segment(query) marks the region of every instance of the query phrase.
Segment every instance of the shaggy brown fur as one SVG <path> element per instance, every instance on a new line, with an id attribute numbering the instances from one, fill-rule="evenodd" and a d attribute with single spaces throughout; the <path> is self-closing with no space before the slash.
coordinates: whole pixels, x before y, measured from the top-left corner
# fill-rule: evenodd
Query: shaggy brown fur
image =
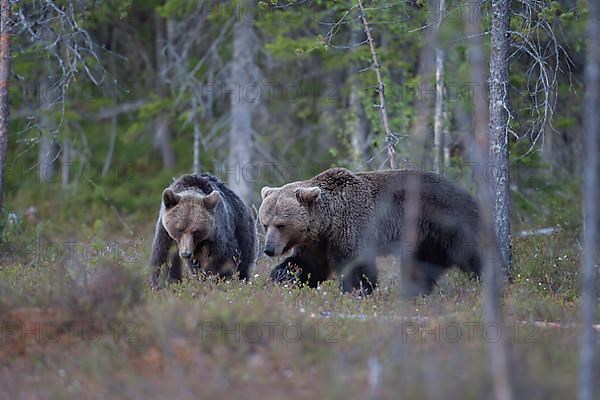
<path id="1" fill-rule="evenodd" d="M 291 269 L 295 271 L 298 279 L 314 287 L 335 271 L 341 276 L 341 286 L 344 291 L 360 289 L 369 293 L 377 283 L 376 256 L 389 254 L 402 255 L 410 269 L 409 276 L 414 289 L 410 294 L 429 293 L 439 275 L 452 266 L 457 266 L 464 271 L 478 275 L 481 270 L 481 260 L 477 243 L 480 220 L 478 203 L 468 192 L 449 181 L 433 173 L 418 173 L 406 171 L 386 171 L 353 173 L 341 167 L 325 171 L 310 180 L 291 183 L 279 188 L 264 187 L 261 193 L 263 200 L 259 212 L 260 221 L 265 230 L 265 253 L 269 256 L 278 256 L 292 250 L 292 255 L 272 271 L 271 276 L 275 281 L 292 279 Z M 405 213 L 408 182 L 414 182 L 415 176 L 418 180 L 420 205 L 417 240 L 413 247 L 403 242 L 402 237 L 406 232 Z"/>

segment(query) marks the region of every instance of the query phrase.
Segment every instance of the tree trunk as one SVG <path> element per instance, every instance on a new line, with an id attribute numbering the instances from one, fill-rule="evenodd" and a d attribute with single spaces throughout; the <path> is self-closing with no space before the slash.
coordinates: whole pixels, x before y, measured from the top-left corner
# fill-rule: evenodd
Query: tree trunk
<path id="1" fill-rule="evenodd" d="M 360 89 L 358 77 L 356 72 L 359 68 L 356 62 L 351 62 L 349 70 L 350 89 L 349 100 L 349 107 L 352 118 L 348 128 L 351 136 L 351 140 L 353 164 L 360 169 L 368 159 L 367 152 L 368 145 L 367 141 L 368 135 L 368 121 L 360 96 Z M 353 45 L 357 44 L 363 41 L 364 36 L 361 29 L 354 25 L 351 25 L 351 41 Z"/>
<path id="2" fill-rule="evenodd" d="M 467 32 L 471 38 L 471 42 L 469 50 L 470 58 L 470 78 L 472 82 L 482 82 L 481 86 L 474 91 L 473 106 L 475 137 L 475 147 L 472 152 L 477 166 L 475 177 L 481 206 L 482 232 L 479 239 L 483 251 L 484 246 L 495 244 L 502 245 L 496 239 L 494 225 L 494 215 L 493 198 L 496 193 L 494 184 L 489 184 L 486 178 L 486 167 L 490 162 L 491 147 L 494 146 L 493 131 L 489 126 L 483 84 L 485 80 L 485 62 L 481 37 L 481 30 L 480 26 L 481 18 L 480 9 L 475 9 L 475 14 L 469 13 L 465 17 Z M 496 257 L 487 257 L 482 253 L 483 271 L 483 317 L 486 323 L 497 325 L 502 332 L 506 332 L 501 303 L 503 280 L 501 276 L 502 264 L 500 254 Z M 488 341 L 489 369 L 493 384 L 493 393 L 496 400 L 513 400 L 513 391 L 511 383 L 509 352 L 507 338 L 503 335 L 498 341 Z M 495 12 L 492 22 L 497 28 L 498 24 L 497 17 L 507 18 L 508 8 L 506 7 L 504 16 Z M 497 57 L 498 47 L 492 46 L 492 60 Z M 492 0 L 493 7 L 498 8 L 497 0 Z M 490 98 L 490 114 L 493 108 Z"/>
<path id="3" fill-rule="evenodd" d="M 55 129 L 55 125 L 50 115 L 54 104 L 59 97 L 58 89 L 51 76 L 53 69 L 50 62 L 46 62 L 40 75 L 40 80 L 37 82 L 40 86 L 39 97 L 39 107 L 41 111 L 39 115 L 39 124 L 40 136 L 38 152 L 38 173 L 40 182 L 59 182 L 59 178 L 57 168 L 60 147 L 56 137 L 57 133 Z M 51 42 L 51 35 L 47 32 L 42 32 L 42 40 L 45 42 Z"/>
<path id="4" fill-rule="evenodd" d="M 47 116 L 41 116 L 40 125 L 41 136 L 39 141 L 38 162 L 38 166 L 39 180 L 42 182 L 48 182 L 57 181 L 57 172 L 56 163 L 58 156 L 58 146 L 53 134 L 49 130 L 51 129 Z"/>
<path id="5" fill-rule="evenodd" d="M 417 73 L 419 79 L 419 86 L 415 88 L 415 97 L 413 102 L 414 116 L 411 124 L 410 131 L 413 142 L 422 141 L 413 145 L 415 149 L 410 149 L 410 154 L 414 154 L 417 149 L 424 152 L 430 135 L 430 125 L 432 118 L 432 111 L 433 101 L 430 94 L 431 93 L 432 77 L 435 73 L 436 61 L 435 56 L 436 52 L 435 43 L 437 27 L 440 23 L 439 8 L 439 4 L 434 1 L 427 2 L 427 25 L 435 27 L 432 29 L 427 29 L 423 31 L 423 45 L 419 53 L 419 63 Z M 421 158 L 426 161 L 429 161 L 425 154 Z"/>
<path id="6" fill-rule="evenodd" d="M 62 158 L 61 183 L 63 188 L 65 188 L 69 185 L 70 181 L 71 172 L 72 164 L 72 142 L 70 138 L 66 138 L 63 140 L 62 151 Z"/>
<path id="7" fill-rule="evenodd" d="M 229 134 L 228 184 L 231 189 L 239 195 L 241 199 L 248 204 L 253 198 L 253 182 L 251 174 L 251 164 L 254 158 L 255 132 L 252 125 L 252 119 L 257 99 L 253 98 L 254 91 L 252 89 L 257 75 L 256 54 L 257 46 L 254 28 L 254 16 L 250 14 L 255 8 L 252 2 L 242 2 L 240 5 L 243 17 L 238 19 L 234 25 L 234 35 L 232 67 L 232 74 L 230 82 L 232 92 L 231 97 L 231 124 Z"/>
<path id="8" fill-rule="evenodd" d="M 119 116 L 115 115 L 111 117 L 111 132 L 109 141 L 109 145 L 103 167 L 102 173 L 102 177 L 106 177 L 108 175 L 112 162 L 116 141 L 117 129 L 118 117 Z"/>
<path id="9" fill-rule="evenodd" d="M 369 124 L 360 95 L 360 87 L 357 72 L 360 69 L 356 62 L 352 62 L 348 71 L 349 81 L 350 81 L 349 110 L 352 116 L 348 125 L 347 129 L 350 133 L 352 152 L 352 160 L 357 169 L 362 169 L 369 158 L 368 151 L 369 147 Z M 364 35 L 361 30 L 354 23 L 351 27 L 351 41 L 352 45 L 356 45 L 364 40 Z"/>
<path id="10" fill-rule="evenodd" d="M 158 94 L 161 98 L 165 98 L 168 93 L 166 82 L 169 61 L 165 55 L 167 42 L 165 22 L 161 15 L 155 14 L 155 29 L 156 41 L 155 45 L 156 57 L 156 70 L 157 74 L 156 81 Z M 155 145 L 159 148 L 164 168 L 170 169 L 175 167 L 176 159 L 171 141 L 171 117 L 167 111 L 161 111 L 157 116 L 155 120 Z"/>
<path id="11" fill-rule="evenodd" d="M 492 185 L 494 196 L 494 219 L 499 248 L 506 276 L 510 274 L 512 259 L 512 250 L 510 212 L 509 161 L 508 118 L 508 59 L 509 37 L 508 31 L 509 21 L 509 0 L 492 0 L 492 7 L 491 46 L 490 65 L 489 92 L 490 133 L 490 165 L 493 166 L 494 174 Z"/>
<path id="12" fill-rule="evenodd" d="M 433 168 L 436 173 L 440 173 L 442 161 L 443 136 L 445 109 L 444 103 L 445 99 L 444 84 L 444 64 L 445 52 L 440 46 L 440 41 L 437 36 L 441 22 L 443 18 L 445 7 L 445 0 L 438 0 L 437 19 L 435 33 L 436 38 L 435 59 L 435 71 L 436 93 L 434 124 L 434 138 L 433 149 L 434 153 L 433 162 Z"/>
<path id="13" fill-rule="evenodd" d="M 444 51 L 437 47 L 435 51 L 436 55 L 436 98 L 434 124 L 434 137 L 433 150 L 434 154 L 433 163 L 433 168 L 436 173 L 440 173 L 441 169 L 442 159 L 443 139 L 444 119 Z"/>
<path id="14" fill-rule="evenodd" d="M 2 222 L 0 222 L 0 256 L 2 247 L 1 242 L 4 217 L 3 208 L 5 167 L 7 160 L 8 134 L 8 123 L 9 113 L 8 94 L 10 74 L 11 55 L 10 32 L 10 9 L 9 0 L 0 0 L 0 218 L 2 218 Z"/>
<path id="15" fill-rule="evenodd" d="M 442 132 L 443 154 L 443 164 L 447 167 L 450 163 L 451 154 L 450 147 L 452 140 L 449 127 L 450 122 L 449 115 L 448 107 L 444 107 L 443 115 L 443 119 L 444 123 L 442 127 Z"/>
<path id="16" fill-rule="evenodd" d="M 349 105 L 351 112 L 353 115 L 352 122 L 349 127 L 351 134 L 351 142 L 353 154 L 353 162 L 356 167 L 360 168 L 364 165 L 368 158 L 368 151 L 369 145 L 367 141 L 368 139 L 368 130 L 369 124 L 367 118 L 359 93 L 360 88 L 359 87 L 356 77 L 351 77 L 352 80 L 349 99 Z"/>
<path id="17" fill-rule="evenodd" d="M 167 112 L 160 112 L 155 121 L 156 139 L 156 144 L 160 151 L 163 164 L 163 167 L 167 169 L 174 168 L 176 164 L 176 158 L 171 142 L 171 118 Z"/>
<path id="18" fill-rule="evenodd" d="M 118 115 L 114 114 L 111 118 L 111 132 L 109 141 L 109 145 L 102 171 L 102 177 L 106 177 L 108 174 L 111 166 L 115 148 L 118 123 Z M 118 77 L 115 56 L 117 49 L 116 50 L 117 42 L 117 34 L 113 31 L 111 39 L 110 71 L 111 77 L 111 85 L 113 85 L 113 96 L 116 104 L 117 94 L 119 89 L 118 84 Z"/>
<path id="19" fill-rule="evenodd" d="M 440 47 L 439 30 L 441 24 L 445 17 L 446 9 L 446 4 L 445 0 L 438 0 L 438 8 L 435 35 L 436 46 L 435 51 L 435 117 L 433 125 L 433 168 L 435 172 L 440 173 L 442 163 L 447 166 L 450 162 L 450 132 L 448 128 L 448 111 L 446 105 L 445 75 L 446 73 L 444 64 L 446 55 L 445 51 Z"/>
<path id="20" fill-rule="evenodd" d="M 593 329 L 596 311 L 596 299 L 597 271 L 595 265 L 598 261 L 598 227 L 599 223 L 598 200 L 600 196 L 598 174 L 598 154 L 600 150 L 600 120 L 598 112 L 600 105 L 600 43 L 598 39 L 600 35 L 600 5 L 595 1 L 590 1 L 588 5 L 590 10 L 588 24 L 587 57 L 585 71 L 585 85 L 586 89 L 585 106 L 585 112 L 583 117 L 584 155 L 583 215 L 584 223 L 582 267 L 581 279 L 582 291 L 581 309 L 583 326 L 580 353 L 580 374 L 579 400 L 592 400 L 596 395 L 596 365 L 595 354 L 597 350 L 597 336 Z"/>
<path id="21" fill-rule="evenodd" d="M 199 127 L 199 125 L 196 121 L 194 124 L 194 130 L 193 153 L 193 173 L 200 173 L 200 149 L 201 133 Z"/>
<path id="22" fill-rule="evenodd" d="M 201 135 L 200 121 L 197 116 L 198 110 L 198 106 L 197 101 L 195 95 L 192 95 L 193 118 L 193 164 L 192 168 L 193 172 L 198 174 L 201 173 L 200 168 L 200 157 Z"/>

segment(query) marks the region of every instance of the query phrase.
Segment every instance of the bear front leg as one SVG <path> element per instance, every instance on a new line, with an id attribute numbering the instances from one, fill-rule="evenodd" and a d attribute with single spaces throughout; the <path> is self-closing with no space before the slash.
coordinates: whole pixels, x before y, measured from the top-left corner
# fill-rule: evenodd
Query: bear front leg
<path id="1" fill-rule="evenodd" d="M 425 295 L 429 295 L 432 292 L 438 278 L 446 268 L 443 266 L 432 263 L 419 259 L 415 259 L 402 268 L 402 295 L 407 298 L 412 298 Z"/>
<path id="2" fill-rule="evenodd" d="M 244 263 L 239 265 L 237 270 L 239 275 L 238 276 L 240 280 L 245 281 L 249 280 L 250 276 L 250 272 L 253 268 L 253 263 Z"/>
<path id="3" fill-rule="evenodd" d="M 316 288 L 319 284 L 327 279 L 329 274 L 326 266 L 318 265 L 319 263 L 309 264 L 297 257 L 292 256 L 287 258 L 280 264 L 273 269 L 270 274 L 271 280 L 276 283 L 283 283 L 296 282 L 310 286 L 308 287 Z"/>
<path id="4" fill-rule="evenodd" d="M 276 283 L 287 283 L 291 282 L 295 280 L 299 280 L 304 283 L 306 282 L 306 279 L 303 280 L 303 273 L 302 268 L 299 264 L 298 260 L 293 257 L 288 257 L 280 264 L 273 268 L 270 274 L 271 280 Z"/>
<path id="5" fill-rule="evenodd" d="M 340 270 L 341 288 L 342 292 L 351 292 L 357 290 L 362 294 L 366 295 L 371 294 L 378 284 L 378 275 L 376 267 L 375 260 L 356 260 L 347 264 Z"/>
<path id="6" fill-rule="evenodd" d="M 172 244 L 173 240 L 162 225 L 160 214 L 156 226 L 155 233 L 150 261 L 150 286 L 154 289 L 158 289 L 161 266 L 165 264 L 167 261 L 169 250 Z"/>
<path id="7" fill-rule="evenodd" d="M 181 259 L 178 254 L 175 254 L 172 259 L 170 268 L 169 269 L 169 283 L 178 283 L 182 281 L 183 276 L 181 263 Z"/>

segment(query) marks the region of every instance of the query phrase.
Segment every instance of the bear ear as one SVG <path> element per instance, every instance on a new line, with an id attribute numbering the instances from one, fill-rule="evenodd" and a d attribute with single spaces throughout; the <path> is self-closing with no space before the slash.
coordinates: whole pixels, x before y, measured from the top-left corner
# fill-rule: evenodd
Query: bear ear
<path id="1" fill-rule="evenodd" d="M 275 188 L 267 187 L 269 186 L 264 186 L 261 190 L 261 196 L 262 200 L 269 196 L 279 189 Z"/>
<path id="2" fill-rule="evenodd" d="M 218 205 L 221 200 L 221 197 L 218 191 L 212 191 L 211 193 L 205 196 L 202 200 L 202 201 L 204 205 L 207 210 L 212 210 Z"/>
<path id="3" fill-rule="evenodd" d="M 309 188 L 301 188 L 295 191 L 298 202 L 304 205 L 310 205 L 316 202 L 320 199 L 321 193 L 321 189 L 318 187 L 311 187 Z"/>
<path id="4" fill-rule="evenodd" d="M 173 207 L 178 204 L 180 200 L 180 196 L 172 191 L 171 189 L 165 189 L 162 194 L 163 202 L 166 208 L 169 209 Z"/>

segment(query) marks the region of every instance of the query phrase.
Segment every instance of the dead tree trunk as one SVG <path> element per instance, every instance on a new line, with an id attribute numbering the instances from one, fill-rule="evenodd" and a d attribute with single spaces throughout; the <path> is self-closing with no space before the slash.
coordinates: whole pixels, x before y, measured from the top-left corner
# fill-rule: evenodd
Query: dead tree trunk
<path id="1" fill-rule="evenodd" d="M 509 36 L 508 32 L 509 20 L 509 0 L 492 0 L 492 7 L 491 46 L 489 88 L 490 136 L 490 163 L 493 167 L 494 173 L 492 188 L 494 195 L 494 220 L 500 253 L 502 259 L 505 275 L 509 275 L 512 262 L 512 251 L 510 211 L 509 162 L 508 121 L 509 116 L 508 105 L 508 75 L 509 71 L 508 60 Z"/>
<path id="2" fill-rule="evenodd" d="M 258 68 L 256 64 L 257 39 L 254 30 L 254 7 L 252 2 L 240 2 L 241 16 L 234 24 L 234 35 L 231 84 L 232 88 L 231 103 L 231 122 L 229 136 L 228 184 L 247 204 L 253 199 L 253 183 L 250 176 L 246 176 L 254 157 L 255 132 L 252 125 L 252 119 L 257 100 L 252 89 L 256 84 L 255 79 L 257 75 Z"/>
<path id="3" fill-rule="evenodd" d="M 493 198 L 496 193 L 494 183 L 490 185 L 485 177 L 486 170 L 485 166 L 492 162 L 489 156 L 492 152 L 489 148 L 495 145 L 492 137 L 495 131 L 488 124 L 488 117 L 486 107 L 486 101 L 483 90 L 485 79 L 485 62 L 481 37 L 481 16 L 479 8 L 466 15 L 466 27 L 471 40 L 469 51 L 470 71 L 471 81 L 480 83 L 480 87 L 474 91 L 473 106 L 475 138 L 475 147 L 472 151 L 477 167 L 475 175 L 481 207 L 482 231 L 480 238 L 481 248 L 496 244 L 501 245 L 495 236 Z M 505 333 L 504 321 L 501 303 L 503 280 L 501 276 L 502 260 L 499 253 L 497 257 L 482 257 L 483 263 L 483 317 L 486 323 L 495 325 Z M 493 383 L 493 393 L 496 400 L 513 400 L 513 392 L 511 382 L 508 343 L 503 335 L 498 341 L 488 343 L 489 365 L 490 373 Z M 496 55 L 497 48 L 492 47 L 492 60 Z M 495 13 L 494 18 L 499 17 Z"/>
<path id="4" fill-rule="evenodd" d="M 379 96 L 380 103 L 377 107 L 380 109 L 381 117 L 385 133 L 388 161 L 391 169 L 397 169 L 395 143 L 396 145 L 396 139 L 391 129 L 388 118 L 385 97 L 385 89 L 381 72 L 381 67 L 378 60 L 374 42 L 369 25 L 365 9 L 362 0 L 358 0 L 358 3 L 361 15 L 360 16 L 364 29 L 365 34 L 367 38 L 367 44 L 369 45 L 372 61 L 372 65 L 377 77 L 377 92 Z"/>
<path id="5" fill-rule="evenodd" d="M 584 223 L 582 269 L 581 277 L 582 293 L 581 309 L 583 324 L 583 329 L 581 340 L 579 378 L 579 400 L 591 400 L 596 397 L 596 365 L 595 354 L 597 350 L 596 337 L 593 327 L 596 311 L 596 297 L 597 273 L 595 265 L 598 261 L 598 227 L 599 223 L 598 200 L 600 193 L 598 187 L 600 183 L 598 179 L 598 154 L 600 150 L 600 119 L 598 113 L 600 105 L 600 43 L 598 39 L 600 35 L 600 5 L 595 1 L 590 1 L 589 5 L 587 53 L 585 72 L 586 94 L 583 130 L 584 138 L 584 158 L 583 215 Z"/>
<path id="6" fill-rule="evenodd" d="M 8 94 L 10 74 L 11 54 L 10 31 L 10 7 L 9 0 L 0 0 L 0 218 L 2 218 L 2 222 L 0 222 L 0 256 L 1 254 L 1 247 L 2 230 L 4 226 L 3 219 L 4 178 L 5 172 L 5 167 L 7 160 L 8 134 L 8 120 L 9 116 L 8 99 Z"/>

